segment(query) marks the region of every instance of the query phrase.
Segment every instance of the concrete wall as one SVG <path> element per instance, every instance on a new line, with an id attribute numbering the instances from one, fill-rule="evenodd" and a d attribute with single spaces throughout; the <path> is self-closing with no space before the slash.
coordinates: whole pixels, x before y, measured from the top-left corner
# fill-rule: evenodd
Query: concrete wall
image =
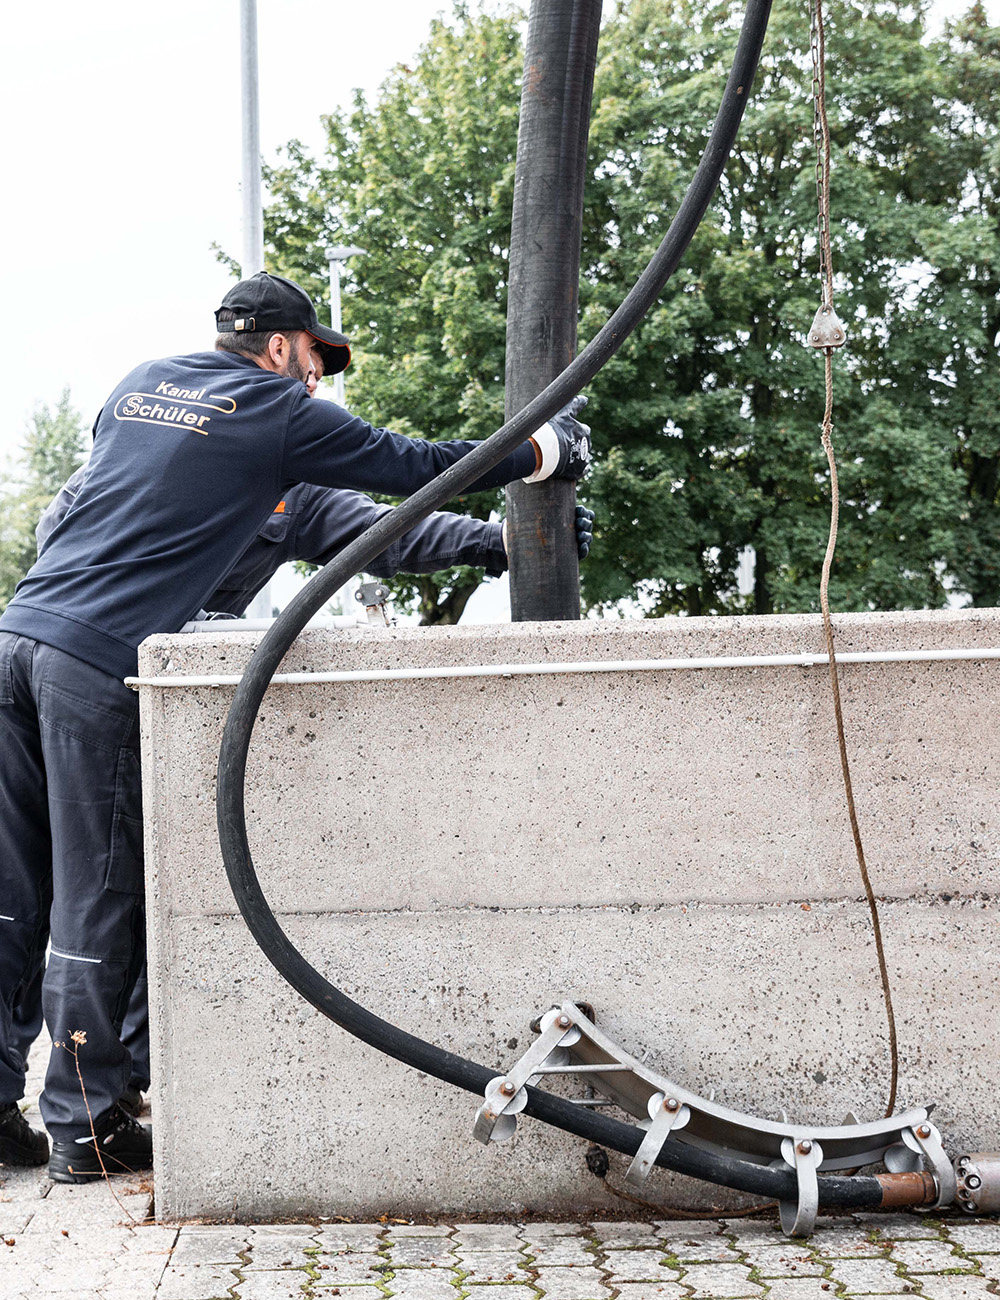
<path id="1" fill-rule="evenodd" d="M 273 687 L 265 700 L 251 752 L 247 800 L 251 840 L 264 888 L 288 933 L 320 970 L 357 1000 L 426 1038 L 500 1070 L 528 1045 L 532 1016 L 568 994 L 587 998 L 619 1041 L 684 1084 L 742 1110 L 831 1123 L 883 1113 L 889 1067 L 874 947 L 846 821 L 825 668 L 743 668 L 727 670 Z M 585 1143 L 527 1120 L 512 1142 L 483 1148 L 470 1137 L 476 1100 L 378 1055 L 318 1015 L 279 979 L 244 927 L 228 888 L 215 837 L 214 766 L 231 688 L 143 688 L 143 726 L 158 1213 L 259 1219 L 285 1215 L 599 1210 L 620 1205 L 584 1167 Z M 901 1044 L 900 1105 L 937 1097 L 946 1144 L 996 1147 L 1000 1118 L 994 1072 L 998 1049 L 997 889 L 1000 662 L 846 666 L 842 682 L 859 813 L 882 916 Z M 796 616 L 306 633 L 286 658 L 285 671 L 823 651 L 819 618 Z M 846 616 L 838 619 L 840 650 L 1000 646 L 1000 611 Z M 232 633 L 150 638 L 139 655 L 143 676 L 240 671 L 257 636 Z M 672 1204 L 718 1202 L 716 1191 L 656 1172 L 648 1194 Z"/>

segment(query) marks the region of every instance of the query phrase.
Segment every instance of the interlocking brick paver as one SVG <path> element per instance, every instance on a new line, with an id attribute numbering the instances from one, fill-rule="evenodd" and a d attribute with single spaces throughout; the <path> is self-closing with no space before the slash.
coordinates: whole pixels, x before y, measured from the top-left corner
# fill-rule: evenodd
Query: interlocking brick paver
<path id="1" fill-rule="evenodd" d="M 314 1282 L 315 1294 L 328 1300 L 333 1296 L 340 1295 L 346 1300 L 385 1300 L 385 1292 L 373 1286 L 359 1285 L 344 1286 L 336 1283 L 331 1283 L 327 1280 L 325 1275 L 321 1273 L 319 1280 Z"/>
<path id="2" fill-rule="evenodd" d="M 551 1267 L 539 1271 L 540 1273 L 538 1285 L 548 1300 L 610 1300 L 611 1293 L 606 1284 L 603 1276 L 595 1267 Z"/>
<path id="3" fill-rule="evenodd" d="M 673 1256 L 683 1262 L 725 1262 L 740 1263 L 740 1256 L 733 1247 L 729 1238 L 717 1232 L 713 1235 L 708 1233 L 691 1236 L 686 1233 L 680 1236 L 666 1236 L 661 1239 L 661 1246 L 665 1254 Z"/>
<path id="4" fill-rule="evenodd" d="M 386 1247 L 387 1254 L 395 1267 L 414 1266 L 424 1267 L 437 1266 L 454 1267 L 455 1261 L 451 1239 L 432 1238 L 408 1238 L 394 1241 Z"/>
<path id="5" fill-rule="evenodd" d="M 326 1224 L 129 1226 L 106 1185 L 54 1188 L 39 1171 L 4 1171 L 0 1203 L 0 1297 L 4 1300 L 307 1300 L 515 1300 L 801 1300 L 912 1294 L 927 1300 L 983 1300 L 1000 1295 L 1000 1224 L 967 1218 L 945 1219 L 908 1213 L 821 1218 L 809 1243 L 789 1240 L 772 1219 L 618 1221 L 602 1219 L 590 1223 Z M 115 1183 L 122 1204 L 140 1220 L 150 1203 L 147 1185 Z"/>
<path id="6" fill-rule="evenodd" d="M 533 1257 L 537 1266 L 593 1266 L 596 1262 L 593 1250 L 588 1248 L 589 1243 L 582 1237 L 552 1237 L 547 1239 L 536 1241 L 529 1246 L 527 1253 Z"/>
<path id="7" fill-rule="evenodd" d="M 316 1236 L 321 1229 L 309 1224 L 297 1223 L 283 1223 L 267 1224 L 248 1224 L 249 1231 L 254 1235 L 258 1235 L 262 1238 L 296 1238 L 304 1236 Z"/>
<path id="8" fill-rule="evenodd" d="M 120 1226 L 128 1226 L 131 1218 L 137 1226 L 148 1216 L 151 1199 L 149 1194 L 129 1194 L 139 1185 L 128 1180 L 116 1179 L 113 1186 L 118 1202 L 112 1195 L 107 1184 L 102 1181 L 84 1185 L 52 1185 L 49 1195 L 36 1203 L 28 1230 L 34 1233 L 41 1231 L 82 1230 L 84 1226 L 110 1229 Z"/>
<path id="9" fill-rule="evenodd" d="M 211 1265 L 192 1265 L 175 1268 L 168 1266 L 163 1275 L 156 1293 L 156 1300 L 229 1300 L 232 1287 L 236 1285 L 239 1276 L 233 1270 Z"/>
<path id="10" fill-rule="evenodd" d="M 724 1220 L 712 1218 L 694 1218 L 692 1219 L 664 1219 L 654 1220 L 653 1226 L 660 1235 L 680 1234 L 688 1237 L 711 1236 L 717 1235 L 724 1230 Z"/>
<path id="11" fill-rule="evenodd" d="M 287 1271 L 250 1273 L 237 1285 L 233 1293 L 240 1300 L 304 1300 L 306 1287 L 310 1284 L 307 1275 Z"/>
<path id="12" fill-rule="evenodd" d="M 27 1226 L 34 1213 L 36 1207 L 35 1203 L 21 1202 L 17 1204 L 6 1204 L 0 1203 L 0 1237 L 18 1236 Z"/>
<path id="13" fill-rule="evenodd" d="M 450 1272 L 442 1270 L 426 1270 L 414 1269 L 402 1271 L 387 1283 L 388 1290 L 397 1297 L 401 1297 L 405 1300 L 451 1300 L 459 1295 L 457 1288 L 452 1284 Z M 350 1300 L 350 1292 L 344 1292 L 346 1300 Z"/>
<path id="14" fill-rule="evenodd" d="M 866 1229 L 877 1229 L 881 1235 L 889 1239 L 896 1240 L 915 1238 L 929 1238 L 941 1236 L 942 1230 L 940 1223 L 929 1216 L 905 1212 L 879 1214 L 871 1213 L 859 1213 L 855 1216 L 862 1227 Z"/>
<path id="15" fill-rule="evenodd" d="M 993 1222 L 961 1222 L 949 1223 L 946 1229 L 946 1237 L 959 1244 L 963 1250 L 971 1254 L 982 1253 L 1000 1253 L 1000 1224 Z"/>
<path id="16" fill-rule="evenodd" d="M 592 1231 L 605 1249 L 616 1249 L 636 1245 L 652 1244 L 659 1235 L 657 1224 L 638 1222 L 593 1221 Z"/>
<path id="17" fill-rule="evenodd" d="M 818 1276 L 799 1278 L 783 1278 L 779 1281 L 770 1281 L 769 1300 L 833 1300 L 837 1293 L 837 1288 L 835 1283 Z"/>
<path id="18" fill-rule="evenodd" d="M 523 1270 L 529 1261 L 525 1256 L 515 1251 L 463 1251 L 459 1255 L 458 1267 L 469 1274 L 467 1283 L 498 1282 L 515 1280 L 522 1282 L 526 1280 Z"/>
<path id="19" fill-rule="evenodd" d="M 981 1254 L 974 1256 L 975 1264 L 984 1277 L 1000 1284 L 1000 1256 L 993 1254 Z"/>
<path id="20" fill-rule="evenodd" d="M 341 1250 L 356 1253 L 375 1253 L 379 1249 L 382 1238 L 387 1235 L 384 1226 L 377 1224 L 331 1224 L 321 1224 L 317 1231 L 317 1240 L 325 1250 Z"/>
<path id="21" fill-rule="evenodd" d="M 127 1278 L 120 1283 L 114 1282 L 102 1285 L 100 1292 L 100 1300 L 156 1300 L 159 1275 L 147 1282 L 139 1279 Z M 60 1300 L 68 1300 L 65 1296 Z"/>
<path id="22" fill-rule="evenodd" d="M 154 1297 L 164 1271 L 162 1266 L 157 1268 L 109 1270 L 100 1284 L 100 1290 L 103 1296 L 118 1298 L 122 1296 L 126 1300 L 143 1300 L 147 1297 Z M 66 1300 L 64 1295 L 59 1300 Z"/>
<path id="23" fill-rule="evenodd" d="M 536 1292 L 527 1285 L 492 1285 L 484 1289 L 481 1294 L 473 1290 L 469 1300 L 538 1300 Z"/>
<path id="24" fill-rule="evenodd" d="M 814 1256 L 802 1242 L 786 1240 L 784 1245 L 773 1245 L 748 1248 L 744 1251 L 744 1262 L 752 1266 L 764 1277 L 771 1278 L 775 1277 L 820 1275 L 824 1272 L 822 1262 Z"/>
<path id="25" fill-rule="evenodd" d="M 906 1279 L 898 1275 L 892 1262 L 887 1259 L 845 1259 L 832 1262 L 832 1277 L 843 1283 L 847 1294 L 886 1294 L 901 1293 L 912 1288 Z"/>
<path id="26" fill-rule="evenodd" d="M 317 1253 L 311 1255 L 313 1262 L 323 1271 L 331 1274 L 331 1284 L 374 1283 L 380 1282 L 384 1273 L 390 1266 L 387 1259 L 379 1255 L 369 1254 L 327 1253 L 321 1247 Z"/>
<path id="27" fill-rule="evenodd" d="M 966 1276 L 950 1276 L 946 1277 L 926 1277 L 921 1279 L 923 1286 L 922 1294 L 925 1300 L 988 1300 L 996 1300 L 996 1291 L 989 1290 L 984 1279 Z"/>
<path id="28" fill-rule="evenodd" d="M 893 1260 L 902 1262 L 906 1272 L 915 1274 L 938 1273 L 960 1269 L 966 1271 L 975 1271 L 975 1265 L 954 1253 L 951 1245 L 941 1240 L 925 1239 L 913 1239 L 895 1242 L 890 1253 Z"/>
<path id="29" fill-rule="evenodd" d="M 685 1287 L 680 1284 L 671 1282 L 642 1282 L 623 1284 L 618 1291 L 618 1300 L 686 1300 L 690 1293 Z"/>
<path id="30" fill-rule="evenodd" d="M 619 1282 L 679 1281 L 680 1271 L 661 1263 L 663 1252 L 659 1249 L 634 1249 L 610 1252 L 603 1266 L 609 1277 L 611 1286 Z M 540 1275 L 539 1281 L 544 1285 L 544 1275 Z"/>
<path id="31" fill-rule="evenodd" d="M 781 1243 L 787 1239 L 777 1222 L 765 1223 L 759 1220 L 730 1220 L 723 1221 L 722 1231 L 724 1235 L 735 1240 L 737 1250 L 745 1246 L 764 1246 Z"/>
<path id="32" fill-rule="evenodd" d="M 247 1248 L 249 1259 L 242 1267 L 244 1272 L 269 1271 L 282 1267 L 301 1268 L 308 1264 L 317 1251 L 317 1243 L 313 1236 L 301 1234 L 284 1234 L 274 1237 L 256 1230 L 250 1238 Z"/>
<path id="33" fill-rule="evenodd" d="M 175 1266 L 191 1264 L 235 1264 L 241 1262 L 241 1253 L 246 1250 L 250 1231 L 232 1227 L 199 1225 L 180 1229 L 170 1257 L 170 1263 Z"/>
<path id="34" fill-rule="evenodd" d="M 717 1297 L 758 1297 L 764 1295 L 764 1288 L 750 1280 L 749 1269 L 740 1264 L 697 1264 L 686 1269 L 682 1279 L 683 1285 L 692 1289 L 694 1300 L 713 1300 Z"/>
<path id="35" fill-rule="evenodd" d="M 810 1241 L 819 1254 L 826 1258 L 861 1257 L 880 1257 L 885 1255 L 888 1249 L 889 1241 L 870 1230 L 853 1226 L 831 1231 L 821 1226 Z"/>
<path id="36" fill-rule="evenodd" d="M 455 1224 L 454 1245 L 473 1251 L 506 1251 L 519 1250 L 521 1243 L 519 1225 L 505 1224 L 460 1224 Z"/>

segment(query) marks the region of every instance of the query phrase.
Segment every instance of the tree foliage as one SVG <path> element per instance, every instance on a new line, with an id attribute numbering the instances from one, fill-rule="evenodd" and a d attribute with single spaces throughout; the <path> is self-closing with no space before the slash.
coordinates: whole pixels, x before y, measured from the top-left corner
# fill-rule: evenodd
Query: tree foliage
<path id="1" fill-rule="evenodd" d="M 837 355 L 835 439 L 841 463 L 842 527 L 831 596 L 840 609 L 940 606 L 952 581 L 975 603 L 1000 603 L 1000 390 L 996 354 L 1000 244 L 998 85 L 1000 38 L 978 3 L 938 39 L 928 41 L 922 9 L 900 0 L 834 0 L 828 6 L 828 103 L 833 139 L 833 228 L 837 307 L 849 330 L 849 346 Z M 778 0 L 741 136 L 716 200 L 659 303 L 590 389 L 598 463 L 583 492 L 599 514 L 594 548 L 582 574 L 585 600 L 598 608 L 636 599 L 652 614 L 814 609 L 828 514 L 828 491 L 818 432 L 822 409 L 822 357 L 801 345 L 819 300 L 807 8 Z M 316 161 L 293 141 L 269 176 L 268 239 L 272 266 L 324 297 L 326 246 L 350 241 L 369 250 L 354 262 L 343 315 L 355 345 L 349 404 L 375 422 L 433 437 L 486 437 L 501 421 L 506 274 L 521 65 L 521 17 L 516 11 L 473 12 L 461 4 L 450 21 L 437 21 L 412 67 L 396 67 L 374 99 L 327 118 L 328 150 Z M 735 44 L 737 8 L 719 0 L 635 0 L 611 13 L 602 29 L 590 141 L 581 280 L 581 340 L 603 324 L 661 239 L 697 164 Z M 424 621 L 455 621 L 476 579 L 468 570 L 403 584 L 401 594 L 420 603 Z M 739 556 L 749 546 L 757 556 L 754 591 L 741 597 L 734 582 Z M 496 502 L 482 494 L 461 504 L 479 514 Z"/>
<path id="2" fill-rule="evenodd" d="M 86 425 L 71 403 L 69 389 L 65 388 L 54 408 L 43 404 L 36 409 L 28 421 L 21 450 L 12 466 L 0 497 L 0 612 L 7 606 L 18 583 L 36 559 L 35 528 L 43 511 L 67 479 L 82 462 L 86 454 Z"/>

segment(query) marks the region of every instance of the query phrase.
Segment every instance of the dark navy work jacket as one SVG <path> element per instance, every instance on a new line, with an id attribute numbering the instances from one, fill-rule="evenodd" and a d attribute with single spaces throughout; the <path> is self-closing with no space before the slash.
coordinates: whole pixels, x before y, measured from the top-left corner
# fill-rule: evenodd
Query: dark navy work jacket
<path id="1" fill-rule="evenodd" d="M 302 559 L 322 566 L 390 509 L 359 492 L 301 484 L 289 490 L 206 603 L 206 611 L 240 615 L 283 563 Z M 449 512 L 434 512 L 410 530 L 367 566 L 366 572 L 383 579 L 401 573 L 429 573 L 458 564 L 484 568 L 494 577 L 508 568 L 500 525 Z M 39 555 L 77 498 L 86 473 L 86 465 L 73 474 L 44 512 L 35 531 Z"/>
<path id="2" fill-rule="evenodd" d="M 330 402 L 310 399 L 303 382 L 262 369 L 246 357 L 218 351 L 146 362 L 130 373 L 112 394 L 97 420 L 92 458 L 77 503 L 16 592 L 0 621 L 2 629 L 53 645 L 119 678 L 137 671 L 136 646 L 151 633 L 177 630 L 205 605 L 291 486 L 304 482 L 407 496 L 480 444 L 471 441 L 427 442 L 378 429 Z M 526 443 L 467 490 L 496 487 L 534 472 L 534 449 Z"/>

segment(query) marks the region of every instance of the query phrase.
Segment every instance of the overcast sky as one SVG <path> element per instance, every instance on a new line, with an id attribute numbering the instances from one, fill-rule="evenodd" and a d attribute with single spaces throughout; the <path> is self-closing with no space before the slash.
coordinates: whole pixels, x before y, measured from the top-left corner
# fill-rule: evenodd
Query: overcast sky
<path id="1" fill-rule="evenodd" d="M 231 281 L 210 250 L 213 240 L 240 256 L 239 0 L 89 0 L 45 0 L 6 6 L 0 82 L 6 200 L 0 213 L 3 251 L 2 298 L 9 329 L 0 402 L 0 458 L 14 446 L 36 401 L 54 402 L 65 384 L 89 420 L 121 377 L 141 359 L 212 346 L 214 309 Z M 318 149 L 322 143 L 319 115 L 349 101 L 353 87 L 375 88 L 394 65 L 412 55 L 426 37 L 431 17 L 450 10 L 450 0 L 366 0 L 362 5 L 307 0 L 258 0 L 262 152 L 269 158 L 293 136 Z"/>
<path id="2" fill-rule="evenodd" d="M 0 466 L 19 440 L 27 417 L 37 401 L 53 402 L 68 383 L 75 403 L 90 420 L 119 378 L 143 358 L 209 347 L 213 334 L 212 312 L 231 281 L 210 250 L 214 240 L 238 256 L 241 244 L 239 178 L 240 140 L 238 0 L 171 0 L 158 4 L 124 0 L 49 0 L 6 6 L 0 73 L 6 201 L 0 213 L 3 252 L 2 297 L 7 326 L 0 397 Z M 432 16 L 451 9 L 450 0 L 368 0 L 361 5 L 307 0 L 258 0 L 262 151 L 268 159 L 293 136 L 318 149 L 322 143 L 319 115 L 348 102 L 354 86 L 374 90 L 395 63 L 407 61 L 425 39 Z M 939 0 L 935 12 L 965 8 L 963 0 Z M 989 1 L 996 22 L 1000 0 Z"/>
<path id="3" fill-rule="evenodd" d="M 0 398 L 0 463 L 17 442 L 34 403 L 54 401 L 67 383 L 78 407 L 91 420 L 110 389 L 139 360 L 208 346 L 213 335 L 211 314 L 231 280 L 209 248 L 214 240 L 237 255 L 240 249 L 239 0 L 171 0 L 158 4 L 124 0 L 47 0 L 6 6 L 0 73 L 6 201 L 0 214 L 4 258 L 2 288 L 7 327 Z M 450 0 L 368 0 L 361 5 L 307 0 L 258 0 L 262 151 L 268 159 L 293 136 L 318 149 L 322 143 L 319 115 L 348 102 L 354 86 L 374 90 L 394 64 L 407 61 L 425 39 L 431 17 L 451 9 Z M 961 0 L 939 0 L 935 12 L 965 7 Z M 996 22 L 1000 0 L 989 1 Z"/>

